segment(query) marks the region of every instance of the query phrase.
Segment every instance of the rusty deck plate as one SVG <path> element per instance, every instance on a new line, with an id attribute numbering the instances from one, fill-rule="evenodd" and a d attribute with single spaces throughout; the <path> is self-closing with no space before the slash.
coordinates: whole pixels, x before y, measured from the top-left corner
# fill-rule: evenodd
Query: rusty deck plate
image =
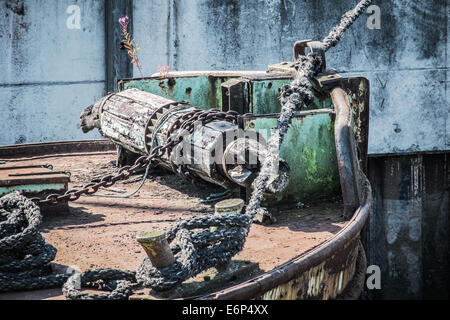
<path id="1" fill-rule="evenodd" d="M 214 214 L 214 206 L 197 202 L 212 193 L 223 190 L 213 185 L 207 185 L 195 188 L 175 175 L 162 170 L 156 170 L 146 182 L 139 193 L 128 199 L 121 199 L 94 197 L 83 197 L 69 205 L 68 212 L 61 215 L 47 215 L 43 221 L 43 235 L 47 241 L 59 250 L 53 263 L 65 266 L 76 266 L 83 270 L 102 268 L 113 268 L 136 270 L 146 255 L 135 238 L 138 233 L 153 230 L 168 230 L 181 220 L 207 214 Z M 331 203 L 323 203 L 303 208 L 283 208 L 277 216 L 277 222 L 269 226 L 253 224 L 243 250 L 232 261 L 246 261 L 259 264 L 254 274 L 263 274 L 333 238 L 349 222 L 341 217 L 342 206 Z M 98 176 L 115 173 L 118 169 L 110 163 L 116 159 L 115 152 L 108 154 L 97 154 L 75 155 L 71 157 L 54 157 L 49 161 L 54 167 L 54 171 L 70 171 L 72 175 L 69 184 L 69 188 L 79 188 Z M 59 288 L 57 291 L 43 290 L 32 293 L 10 293 L 0 294 L 0 299 L 28 298 L 33 299 L 64 299 Z M 111 188 L 99 191 L 105 194 L 127 194 L 134 191 L 141 184 L 140 176 L 136 175 L 127 182 L 121 181 Z M 203 280 L 204 274 L 186 283 L 186 291 Z M 245 277 L 239 276 L 235 281 L 226 283 L 226 287 L 248 280 L 247 273 Z M 42 160 L 32 159 L 23 163 L 27 165 L 42 165 Z M 208 274 L 213 282 L 215 275 Z M 193 293 L 188 290 L 189 296 Z M 249 272 L 248 276 L 254 275 Z"/>

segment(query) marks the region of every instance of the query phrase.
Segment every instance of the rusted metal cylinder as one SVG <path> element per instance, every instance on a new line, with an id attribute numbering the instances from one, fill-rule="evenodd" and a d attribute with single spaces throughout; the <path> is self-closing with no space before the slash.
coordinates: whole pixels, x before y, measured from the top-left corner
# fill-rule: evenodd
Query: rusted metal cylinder
<path id="1" fill-rule="evenodd" d="M 239 128 L 237 124 L 224 120 L 214 120 L 202 125 L 200 121 L 194 128 L 194 132 L 186 134 L 178 144 L 174 146 L 170 153 L 164 153 L 154 161 L 173 172 L 188 172 L 191 177 L 199 178 L 226 188 L 232 188 L 238 185 L 249 187 L 257 176 L 261 165 L 261 159 L 267 152 L 266 143 L 263 137 L 255 132 L 245 132 Z M 139 155 L 149 155 L 155 147 L 165 145 L 168 141 L 168 134 L 173 124 L 188 112 L 199 109 L 183 102 L 177 102 L 146 92 L 135 89 L 129 89 L 103 98 L 94 105 L 86 109 L 81 116 L 81 127 L 85 133 L 97 127 L 103 135 L 122 148 Z M 286 163 L 280 159 L 280 170 L 274 174 L 269 183 L 266 192 L 271 193 L 281 192 L 288 185 L 289 177 L 289 169 Z"/>
<path id="2" fill-rule="evenodd" d="M 170 265 L 175 262 L 174 256 L 169 246 L 167 239 L 166 233 L 162 231 L 152 231 L 138 234 L 136 238 L 141 245 L 143 247 L 153 266 L 159 268 L 164 267 Z"/>
<path id="3" fill-rule="evenodd" d="M 146 92 L 135 89 L 132 89 L 113 94 L 103 98 L 93 106 L 98 110 L 101 134 L 103 135 L 122 147 L 134 153 L 143 154 L 148 154 L 152 147 L 158 137 L 153 135 L 162 122 L 171 114 L 176 111 L 186 110 L 192 110 L 195 108 L 187 104 L 174 101 Z M 160 130 L 163 134 L 170 126 L 171 121 L 166 121 L 168 123 Z"/>
<path id="4" fill-rule="evenodd" d="M 215 213 L 217 214 L 232 213 L 240 214 L 244 206 L 244 201 L 241 199 L 235 198 L 233 199 L 229 199 L 218 202 L 215 206 Z"/>

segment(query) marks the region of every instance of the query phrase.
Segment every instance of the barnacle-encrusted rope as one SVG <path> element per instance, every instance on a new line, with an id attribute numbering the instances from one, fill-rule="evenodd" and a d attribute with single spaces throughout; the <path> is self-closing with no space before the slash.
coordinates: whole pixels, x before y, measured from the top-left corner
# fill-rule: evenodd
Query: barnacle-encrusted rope
<path id="1" fill-rule="evenodd" d="M 136 277 L 139 283 L 147 287 L 150 287 L 157 291 L 161 291 L 170 289 L 189 278 L 192 277 L 209 268 L 226 263 L 236 254 L 242 250 L 252 221 L 251 217 L 247 215 L 225 214 L 215 216 L 202 216 L 183 221 L 178 224 L 168 232 L 168 239 L 169 243 L 176 239 L 176 243 L 170 247 L 175 255 L 176 262 L 169 266 L 162 268 L 157 268 L 153 267 L 149 259 L 145 258 L 138 270 Z M 220 227 L 214 232 L 207 231 L 211 227 Z"/>
<path id="2" fill-rule="evenodd" d="M 0 198 L 0 292 L 19 290 L 32 290 L 53 287 L 60 287 L 69 276 L 65 274 L 52 275 L 50 265 L 56 254 L 56 249 L 51 245 L 46 243 L 43 237 L 37 229 L 41 222 L 41 217 L 39 209 L 33 202 L 15 192 Z"/>
<path id="3" fill-rule="evenodd" d="M 135 282 L 135 272 L 129 271 L 125 271 L 114 269 L 98 269 L 96 270 L 89 270 L 82 273 L 75 273 L 64 283 L 62 291 L 67 298 L 74 300 L 123 300 L 128 298 L 133 292 L 132 290 Z M 86 288 L 86 287 L 110 292 L 106 293 L 88 293 L 81 291 L 81 288 Z"/>
<path id="4" fill-rule="evenodd" d="M 164 268 L 154 268 L 146 257 L 136 273 L 109 269 L 87 271 L 82 274 L 73 274 L 64 285 L 63 290 L 66 297 L 73 299 L 125 299 L 131 294 L 132 282 L 138 281 L 142 285 L 158 290 L 167 290 L 209 268 L 227 262 L 242 249 L 255 215 L 260 211 L 265 209 L 261 207 L 265 189 L 271 175 L 276 168 L 280 146 L 288 129 L 295 111 L 306 106 L 313 101 L 310 79 L 317 74 L 323 61 L 317 53 L 310 53 L 306 56 L 299 57 L 296 76 L 292 83 L 283 87 L 281 95 L 282 108 L 277 127 L 268 142 L 269 154 L 263 163 L 262 168 L 253 185 L 254 189 L 245 213 L 241 215 L 225 214 L 217 216 L 202 216 L 182 221 L 168 232 L 168 241 L 172 243 L 171 248 L 175 255 L 176 263 Z M 38 209 L 29 201 L 22 198 L 18 201 L 14 202 L 18 195 L 10 195 L 0 201 L 0 219 L 7 221 L 0 225 L 0 265 L 14 262 L 7 259 L 15 254 L 17 248 L 25 247 L 24 243 L 37 242 L 42 244 L 42 240 L 36 241 L 38 233 L 36 229 Z M 361 0 L 354 9 L 345 13 L 340 22 L 322 42 L 325 51 L 336 45 L 344 33 L 369 5 L 372 0 Z M 24 214 L 32 227 L 28 228 L 21 224 L 18 231 L 10 222 L 15 219 L 21 219 L 16 211 L 25 210 Z M 85 286 L 111 290 L 109 294 L 93 294 L 83 293 L 78 289 Z M 0 291 L 16 287 L 4 285 L 4 280 L 10 283 L 15 277 L 3 272 L 0 276 Z M 40 276 L 33 285 L 22 286 L 23 289 L 39 288 Z M 44 266 L 54 258 L 54 251 L 45 261 Z M 66 275 L 56 275 L 56 282 L 66 278 Z M 29 270 L 17 265 L 15 271 L 25 271 Z M 213 232 L 208 231 L 213 225 L 220 228 Z M 10 269 L 0 267 L 0 272 Z M 26 257 L 20 257 L 24 262 Z"/>

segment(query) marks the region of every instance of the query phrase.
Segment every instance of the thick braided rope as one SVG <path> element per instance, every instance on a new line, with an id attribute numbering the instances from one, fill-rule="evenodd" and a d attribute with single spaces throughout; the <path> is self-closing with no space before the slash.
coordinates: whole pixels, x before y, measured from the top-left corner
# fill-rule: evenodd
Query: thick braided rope
<path id="1" fill-rule="evenodd" d="M 135 276 L 133 272 L 126 271 L 122 272 L 114 269 L 106 269 L 94 270 L 72 275 L 63 286 L 63 292 L 66 297 L 73 300 L 126 299 L 132 292 L 133 281 L 157 291 L 162 291 L 171 289 L 187 279 L 196 275 L 203 271 L 215 266 L 228 262 L 234 255 L 242 250 L 252 219 L 248 215 L 225 214 L 218 216 L 207 216 L 195 217 L 181 222 L 174 226 L 168 233 L 168 242 L 173 242 L 171 247 L 176 259 L 175 263 L 164 268 L 154 268 L 149 259 L 145 257 Z M 112 291 L 108 293 L 95 294 L 82 292 L 81 288 L 92 288 Z M 208 231 L 211 226 L 220 228 L 213 232 Z"/>
<path id="2" fill-rule="evenodd" d="M 5 220 L 0 223 L 0 233 L 2 237 L 0 240 L 0 250 L 9 250 L 17 248 L 22 248 L 35 239 L 38 234 L 37 228 L 41 223 L 41 216 L 39 210 L 39 208 L 30 201 L 16 193 L 12 193 L 0 199 L 0 206 L 3 212 L 3 216 Z M 19 232 L 11 232 L 21 228 L 23 229 Z M 7 214 L 11 212 L 11 217 Z"/>
<path id="3" fill-rule="evenodd" d="M 367 8 L 371 4 L 372 0 L 361 0 L 356 6 L 356 7 L 350 10 L 343 15 L 339 24 L 333 28 L 333 29 L 326 38 L 322 41 L 326 51 L 333 47 L 337 45 L 345 32 L 354 22 Z"/>
<path id="4" fill-rule="evenodd" d="M 57 250 L 45 241 L 38 229 L 42 219 L 39 208 L 32 201 L 16 192 L 0 197 L 0 292 L 56 288 L 64 286 L 63 291 L 66 296 L 73 299 L 126 299 L 132 292 L 132 284 L 135 280 L 135 272 L 130 272 L 111 269 L 104 269 L 89 271 L 81 274 L 80 287 L 83 286 L 112 291 L 104 294 L 89 294 L 80 292 L 76 281 L 78 274 L 74 274 L 71 278 L 69 274 L 51 274 L 50 262 L 54 260 Z"/>
<path id="5" fill-rule="evenodd" d="M 65 297 L 74 300 L 126 300 L 133 292 L 133 284 L 135 281 L 135 272 L 129 271 L 123 271 L 109 268 L 105 269 L 89 270 L 85 272 L 73 274 L 63 285 L 63 293 Z M 88 293 L 80 291 L 83 288 L 91 288 L 111 292 L 105 293 Z"/>
<path id="6" fill-rule="evenodd" d="M 157 291 L 162 291 L 170 289 L 181 283 L 187 279 L 193 277 L 201 272 L 210 268 L 227 262 L 236 254 L 241 251 L 245 242 L 252 219 L 250 216 L 245 215 L 227 214 L 221 215 L 196 217 L 180 222 L 167 233 L 169 242 L 177 242 L 171 246 L 171 248 L 176 258 L 176 262 L 166 267 L 160 268 L 153 267 L 149 259 L 145 258 L 138 270 L 136 276 L 137 281 L 146 287 L 150 287 Z M 218 227 L 219 229 L 213 232 L 205 231 L 212 227 Z"/>

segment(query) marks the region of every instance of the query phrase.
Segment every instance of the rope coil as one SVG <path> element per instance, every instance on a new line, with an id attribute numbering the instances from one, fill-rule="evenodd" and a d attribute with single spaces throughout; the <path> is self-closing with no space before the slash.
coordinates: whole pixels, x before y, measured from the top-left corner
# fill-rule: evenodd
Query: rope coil
<path id="1" fill-rule="evenodd" d="M 25 197 L 21 196 L 17 191 L 0 198 L 0 292 L 22 290 L 32 290 L 53 287 L 60 287 L 67 279 L 69 275 L 52 275 L 51 272 L 50 262 L 55 258 L 57 250 L 49 244 L 47 244 L 38 229 L 42 219 L 39 209 L 33 202 Z"/>
<path id="2" fill-rule="evenodd" d="M 123 300 L 128 298 L 133 292 L 133 284 L 135 281 L 135 272 L 129 271 L 124 271 L 113 269 L 99 269 L 95 270 L 89 270 L 80 274 L 79 272 L 74 274 L 63 284 L 63 294 L 68 298 L 74 300 Z M 108 293 L 86 293 L 81 291 L 81 288 L 91 288 L 106 291 L 111 291 Z"/>

